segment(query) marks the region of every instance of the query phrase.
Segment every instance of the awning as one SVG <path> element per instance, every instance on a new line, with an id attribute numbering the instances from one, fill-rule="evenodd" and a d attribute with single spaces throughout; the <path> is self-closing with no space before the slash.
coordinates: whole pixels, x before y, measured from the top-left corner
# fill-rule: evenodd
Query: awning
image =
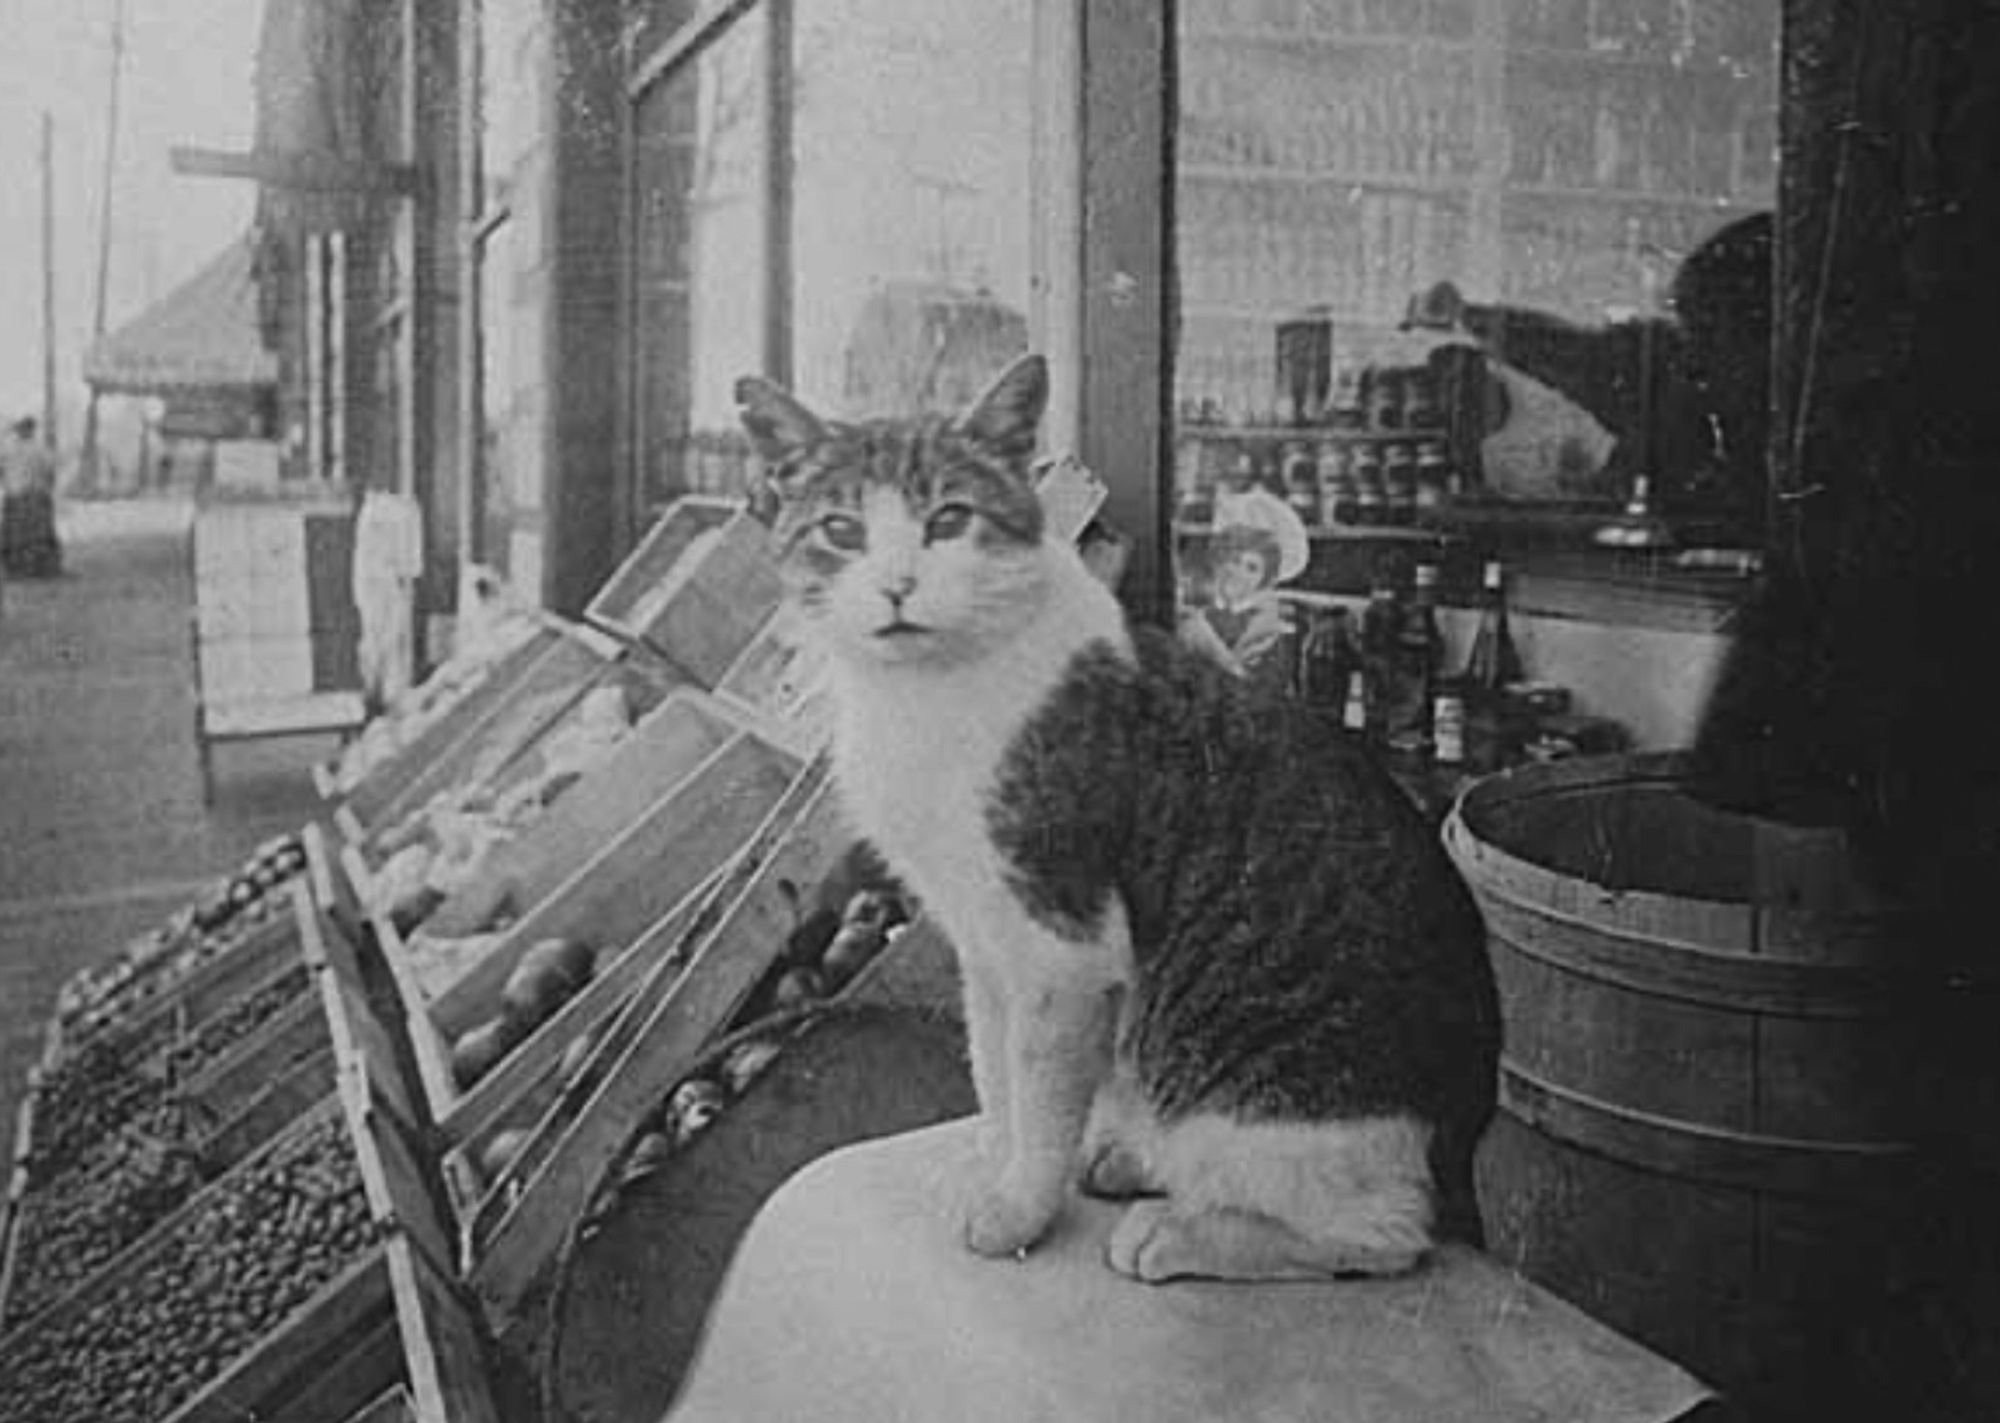
<path id="1" fill-rule="evenodd" d="M 164 395 L 193 391 L 238 390 L 274 385 L 278 374 L 276 357 L 263 346 L 259 328 L 254 239 L 248 235 L 238 239 L 195 275 L 93 346 L 85 362 L 85 380 L 100 393 Z"/>

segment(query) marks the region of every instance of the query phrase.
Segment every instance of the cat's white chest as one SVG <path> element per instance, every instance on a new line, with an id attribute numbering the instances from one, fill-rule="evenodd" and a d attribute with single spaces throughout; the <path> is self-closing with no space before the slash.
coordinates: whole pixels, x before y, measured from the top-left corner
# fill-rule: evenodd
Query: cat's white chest
<path id="1" fill-rule="evenodd" d="M 919 896 L 936 905 L 970 895 L 983 896 L 996 886 L 1001 871 L 986 828 L 986 812 L 999 766 L 1014 727 L 996 724 L 998 708 L 988 706 L 969 724 L 962 714 L 977 701 L 931 691 L 928 695 L 876 699 L 865 695 L 844 707 L 836 747 L 836 769 L 841 792 L 856 826 L 912 883 Z"/>

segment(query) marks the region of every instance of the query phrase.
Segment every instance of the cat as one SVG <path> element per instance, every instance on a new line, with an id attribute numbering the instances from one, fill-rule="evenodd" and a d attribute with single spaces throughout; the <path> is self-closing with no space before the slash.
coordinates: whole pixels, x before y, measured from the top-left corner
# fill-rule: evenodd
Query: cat
<path id="1" fill-rule="evenodd" d="M 827 667 L 833 779 L 855 824 L 950 940 L 960 961 L 981 1158 L 963 1218 L 964 1243 L 983 1256 L 1021 1255 L 1051 1232 L 1074 1187 L 1127 1202 L 1106 1247 L 1109 1265 L 1132 1278 L 1306 1279 L 1407 1272 L 1449 1231 L 1476 1237 L 1470 1153 L 1492 1110 L 1500 1028 L 1479 912 L 1416 808 L 1359 744 L 1306 708 L 1257 693 L 1166 633 L 1136 625 L 1068 542 L 1047 536 L 1029 469 L 1048 388 L 1045 362 L 1033 354 L 1018 359 L 962 414 L 850 422 L 823 419 L 761 377 L 737 382 L 741 420 L 760 457 L 786 595 Z"/>

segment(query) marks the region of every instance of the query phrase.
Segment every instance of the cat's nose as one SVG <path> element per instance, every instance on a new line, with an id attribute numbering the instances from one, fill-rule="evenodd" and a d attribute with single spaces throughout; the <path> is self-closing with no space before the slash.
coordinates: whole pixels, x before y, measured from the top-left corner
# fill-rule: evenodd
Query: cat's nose
<path id="1" fill-rule="evenodd" d="M 882 588 L 883 595 L 898 610 L 915 589 L 916 579 L 912 574 L 904 573 L 885 579 Z"/>

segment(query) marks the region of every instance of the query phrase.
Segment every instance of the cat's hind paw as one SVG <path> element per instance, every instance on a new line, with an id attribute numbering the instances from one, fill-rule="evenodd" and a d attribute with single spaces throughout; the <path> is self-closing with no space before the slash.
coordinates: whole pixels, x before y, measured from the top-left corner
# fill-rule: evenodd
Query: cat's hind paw
<path id="1" fill-rule="evenodd" d="M 1136 1154 L 1117 1141 L 1106 1141 L 1095 1153 L 1085 1171 L 1082 1186 L 1085 1193 L 1095 1198 L 1118 1201 L 1159 1194 L 1159 1189 Z"/>
<path id="2" fill-rule="evenodd" d="M 1417 1266 L 1425 1253 L 1423 1245 L 1308 1240 L 1273 1218 L 1248 1211 L 1217 1209 L 1183 1212 L 1169 1199 L 1148 1199 L 1134 1202 L 1115 1226 L 1106 1249 L 1106 1262 L 1113 1271 L 1150 1284 L 1185 1278 L 1255 1281 L 1305 1280 L 1401 1274 Z"/>

